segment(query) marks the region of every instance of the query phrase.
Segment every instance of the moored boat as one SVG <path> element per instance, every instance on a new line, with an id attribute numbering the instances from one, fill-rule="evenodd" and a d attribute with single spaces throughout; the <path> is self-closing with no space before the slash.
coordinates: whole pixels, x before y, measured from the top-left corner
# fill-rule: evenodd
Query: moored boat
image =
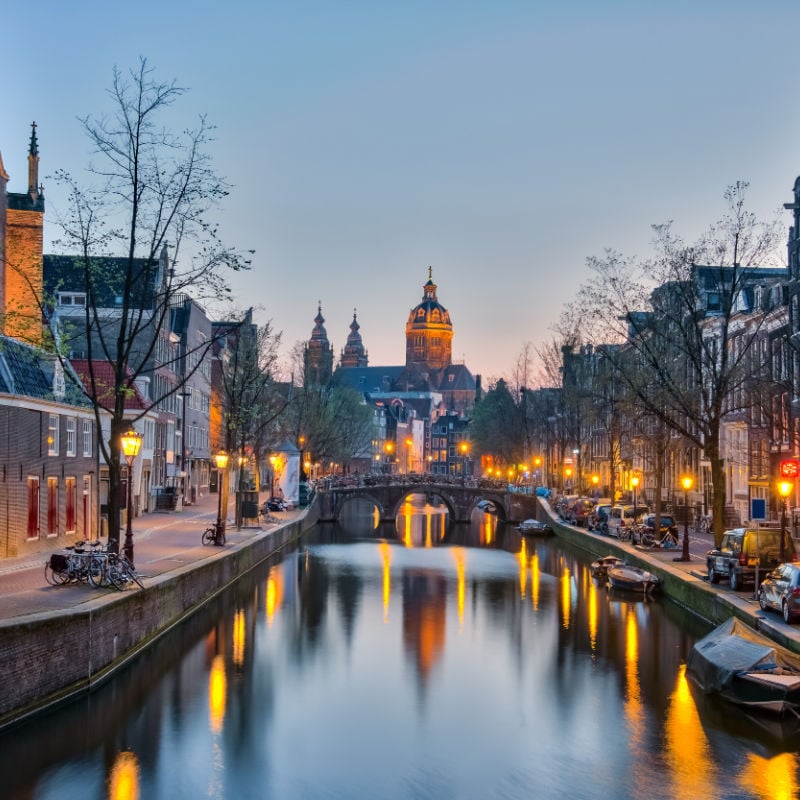
<path id="1" fill-rule="evenodd" d="M 632 565 L 621 563 L 607 568 L 607 577 L 612 587 L 628 591 L 642 593 L 650 593 L 659 587 L 660 581 L 658 577 L 646 570 Z"/>
<path id="2" fill-rule="evenodd" d="M 687 659 L 687 673 L 704 692 L 717 694 L 729 701 L 748 708 L 780 715 L 790 711 L 800 716 L 800 657 L 769 639 L 736 618 L 732 617 L 694 645 Z"/>
<path id="3" fill-rule="evenodd" d="M 609 555 L 598 558 L 590 565 L 591 573 L 597 577 L 604 578 L 608 577 L 607 573 L 609 568 L 615 566 L 620 565 L 624 563 L 622 559 L 613 555 Z"/>
<path id="4" fill-rule="evenodd" d="M 520 523 L 517 528 L 521 533 L 536 534 L 551 534 L 552 530 L 549 525 L 546 524 L 535 519 L 527 519 Z"/>

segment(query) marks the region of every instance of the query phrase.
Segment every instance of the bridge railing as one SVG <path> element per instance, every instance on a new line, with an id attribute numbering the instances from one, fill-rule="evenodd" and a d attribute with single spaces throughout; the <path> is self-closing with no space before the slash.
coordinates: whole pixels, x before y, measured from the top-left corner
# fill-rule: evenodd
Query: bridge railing
<path id="1" fill-rule="evenodd" d="M 484 478 L 410 473 L 406 474 L 329 476 L 318 481 L 316 488 L 320 491 L 330 491 L 340 489 L 353 489 L 365 487 L 396 486 L 424 488 L 438 486 L 451 486 L 455 488 L 473 488 L 503 492 L 508 491 L 508 484 L 503 481 Z"/>

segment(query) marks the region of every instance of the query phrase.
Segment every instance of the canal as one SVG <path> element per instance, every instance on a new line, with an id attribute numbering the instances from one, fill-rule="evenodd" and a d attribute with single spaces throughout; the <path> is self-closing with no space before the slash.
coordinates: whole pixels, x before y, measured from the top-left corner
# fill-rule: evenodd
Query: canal
<path id="1" fill-rule="evenodd" d="M 372 510 L 352 506 L 341 525 L 320 526 L 296 548 L 263 565 L 160 641 L 116 679 L 92 695 L 0 734 L 0 797 L 10 800 L 194 800 L 201 798 L 357 799 L 556 798 L 790 798 L 798 796 L 798 739 L 775 724 L 746 716 L 700 695 L 683 673 L 687 652 L 706 627 L 669 602 L 619 595 L 591 577 L 588 558 L 550 538 L 524 538 L 491 515 L 475 512 L 472 524 L 448 527 L 443 509 L 416 498 L 404 506 L 395 526 L 375 526 Z"/>

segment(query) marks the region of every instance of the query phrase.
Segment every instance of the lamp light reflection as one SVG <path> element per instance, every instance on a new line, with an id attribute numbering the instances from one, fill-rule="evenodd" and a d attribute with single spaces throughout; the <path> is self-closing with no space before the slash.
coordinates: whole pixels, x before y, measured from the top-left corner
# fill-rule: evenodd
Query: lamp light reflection
<path id="1" fill-rule="evenodd" d="M 236 611 L 233 622 L 233 640 L 232 657 L 233 663 L 237 666 L 242 666 L 244 663 L 244 656 L 246 633 L 245 615 L 242 609 Z"/>
<path id="2" fill-rule="evenodd" d="M 124 751 L 117 754 L 109 778 L 109 789 L 108 796 L 109 800 L 138 800 L 140 782 L 138 761 L 134 753 L 130 751 Z"/>
<path id="3" fill-rule="evenodd" d="M 222 655 L 216 655 L 212 661 L 209 679 L 209 704 L 210 726 L 211 732 L 218 735 L 222 731 L 225 713 L 227 684 L 224 659 Z"/>

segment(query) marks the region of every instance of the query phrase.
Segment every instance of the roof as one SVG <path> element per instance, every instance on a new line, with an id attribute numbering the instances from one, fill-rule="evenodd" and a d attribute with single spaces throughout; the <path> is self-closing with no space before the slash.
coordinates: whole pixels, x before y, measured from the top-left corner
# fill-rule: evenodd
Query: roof
<path id="1" fill-rule="evenodd" d="M 335 371 L 334 380 L 338 385 L 347 386 L 361 393 L 392 391 L 395 387 L 398 379 L 405 368 L 401 366 L 368 366 L 364 367 L 340 367 Z"/>
<path id="2" fill-rule="evenodd" d="M 113 405 L 115 379 L 113 365 L 105 360 L 94 360 L 92 364 L 94 375 L 94 387 L 93 389 L 89 366 L 89 360 L 83 359 L 72 359 L 70 363 L 86 388 L 88 393 L 93 396 L 96 391 L 96 399 L 98 404 L 108 408 Z M 127 393 L 124 402 L 124 410 L 146 410 L 151 406 L 143 396 L 137 386 L 133 383 L 132 392 Z M 128 377 L 132 374 L 128 369 Z"/>
<path id="3" fill-rule="evenodd" d="M 91 407 L 91 403 L 85 394 L 80 381 L 67 363 L 66 370 L 55 355 L 8 337 L 0 337 L 0 392 L 18 396 L 63 403 L 82 408 Z M 59 376 L 63 376 L 63 394 L 54 390 L 60 382 Z"/>

